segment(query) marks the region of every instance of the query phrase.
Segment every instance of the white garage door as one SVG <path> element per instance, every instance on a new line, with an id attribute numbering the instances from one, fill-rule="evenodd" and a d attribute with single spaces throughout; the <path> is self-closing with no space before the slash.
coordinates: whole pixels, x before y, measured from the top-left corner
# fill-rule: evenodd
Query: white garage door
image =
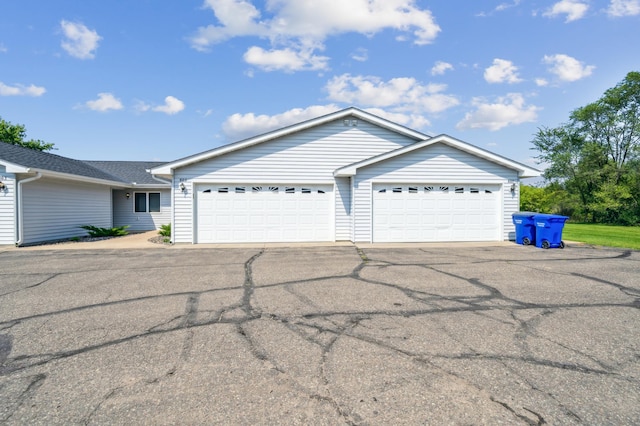
<path id="1" fill-rule="evenodd" d="M 332 241 L 332 185 L 263 185 L 229 184 L 201 185 L 197 186 L 197 243 L 278 242 Z"/>
<path id="2" fill-rule="evenodd" d="M 452 241 L 485 241 L 500 240 L 500 185 L 456 185 L 417 184 L 413 185 L 374 185 L 373 194 L 373 242 L 429 242 Z"/>

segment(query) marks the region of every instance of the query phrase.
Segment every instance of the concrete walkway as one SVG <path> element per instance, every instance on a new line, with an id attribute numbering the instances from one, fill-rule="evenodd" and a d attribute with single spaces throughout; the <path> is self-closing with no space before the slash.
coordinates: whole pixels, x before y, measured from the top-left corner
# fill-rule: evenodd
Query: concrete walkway
<path id="1" fill-rule="evenodd" d="M 22 251 L 43 250 L 74 250 L 97 249 L 126 249 L 149 248 L 168 248 L 172 246 L 150 242 L 149 239 L 158 236 L 158 231 L 149 231 L 140 233 L 132 233 L 125 236 L 96 241 L 74 242 L 73 241 L 15 248 L 10 246 L 7 247 L 1 246 L 0 251 L 6 249 L 10 249 Z"/>
<path id="2" fill-rule="evenodd" d="M 135 233 L 125 236 L 95 241 L 73 242 L 72 241 L 59 243 L 46 244 L 16 248 L 12 246 L 0 246 L 0 252 L 8 250 L 30 251 L 53 250 L 81 250 L 104 249 L 225 249 L 285 248 L 292 247 L 335 247 L 354 246 L 355 244 L 349 241 L 331 242 L 248 243 L 202 244 L 179 243 L 174 245 L 154 243 L 148 240 L 158 236 L 157 230 L 140 233 Z M 448 248 L 491 247 L 513 245 L 513 241 L 493 241 L 489 242 L 454 242 L 432 243 L 358 243 L 357 246 L 362 248 Z"/>

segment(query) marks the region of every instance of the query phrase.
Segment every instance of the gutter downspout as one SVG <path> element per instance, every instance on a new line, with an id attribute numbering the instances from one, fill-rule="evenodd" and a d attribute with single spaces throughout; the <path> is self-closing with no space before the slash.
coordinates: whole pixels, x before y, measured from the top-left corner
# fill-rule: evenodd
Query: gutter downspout
<path id="1" fill-rule="evenodd" d="M 175 240 L 174 237 L 174 228 L 175 230 L 174 221 L 174 212 L 175 206 L 174 193 L 173 182 L 165 180 L 157 177 L 151 173 L 151 177 L 155 180 L 169 185 L 170 186 L 171 208 L 171 231 L 170 242 L 173 246 Z M 145 171 L 150 172 L 150 169 Z"/>
<path id="2" fill-rule="evenodd" d="M 22 244 L 24 239 L 23 234 L 23 211 L 22 192 L 22 188 L 23 184 L 34 181 L 39 179 L 43 176 L 40 172 L 36 172 L 36 176 L 22 180 L 18 181 L 17 186 L 18 190 L 17 197 L 18 221 L 18 227 L 19 237 L 16 242 L 16 247 L 18 247 Z"/>
<path id="3" fill-rule="evenodd" d="M 170 185 L 173 184 L 171 183 L 173 182 L 169 181 L 156 177 L 155 175 L 151 175 L 151 177 L 155 180 L 160 182 L 163 183 Z"/>

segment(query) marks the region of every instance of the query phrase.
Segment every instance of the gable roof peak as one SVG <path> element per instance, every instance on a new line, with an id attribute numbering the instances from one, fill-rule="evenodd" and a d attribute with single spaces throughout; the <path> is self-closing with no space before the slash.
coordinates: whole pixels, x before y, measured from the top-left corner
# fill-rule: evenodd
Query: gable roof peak
<path id="1" fill-rule="evenodd" d="M 159 167 L 151 169 L 151 173 L 157 175 L 172 175 L 174 169 L 196 163 L 228 153 L 239 150 L 292 134 L 351 116 L 361 120 L 402 135 L 418 142 L 430 138 L 430 136 L 391 121 L 358 108 L 352 106 L 343 109 L 281 128 L 262 134 L 222 146 L 177 160 Z"/>

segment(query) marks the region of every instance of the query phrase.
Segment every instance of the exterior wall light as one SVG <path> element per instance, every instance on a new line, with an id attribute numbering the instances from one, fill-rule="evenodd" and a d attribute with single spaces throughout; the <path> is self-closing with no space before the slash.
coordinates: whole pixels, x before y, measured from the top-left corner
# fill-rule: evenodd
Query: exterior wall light
<path id="1" fill-rule="evenodd" d="M 184 193 L 185 193 L 187 189 L 186 190 L 186 185 L 182 181 L 179 185 L 179 189 Z"/>
<path id="2" fill-rule="evenodd" d="M 511 193 L 515 193 L 516 189 L 516 184 L 514 183 L 512 183 L 510 189 Z"/>
<path id="3" fill-rule="evenodd" d="M 128 191 L 125 195 L 126 198 L 129 199 L 131 195 Z"/>
<path id="4" fill-rule="evenodd" d="M 0 181 L 0 191 L 2 191 L 6 190 L 6 185 L 4 184 L 5 183 Z"/>

